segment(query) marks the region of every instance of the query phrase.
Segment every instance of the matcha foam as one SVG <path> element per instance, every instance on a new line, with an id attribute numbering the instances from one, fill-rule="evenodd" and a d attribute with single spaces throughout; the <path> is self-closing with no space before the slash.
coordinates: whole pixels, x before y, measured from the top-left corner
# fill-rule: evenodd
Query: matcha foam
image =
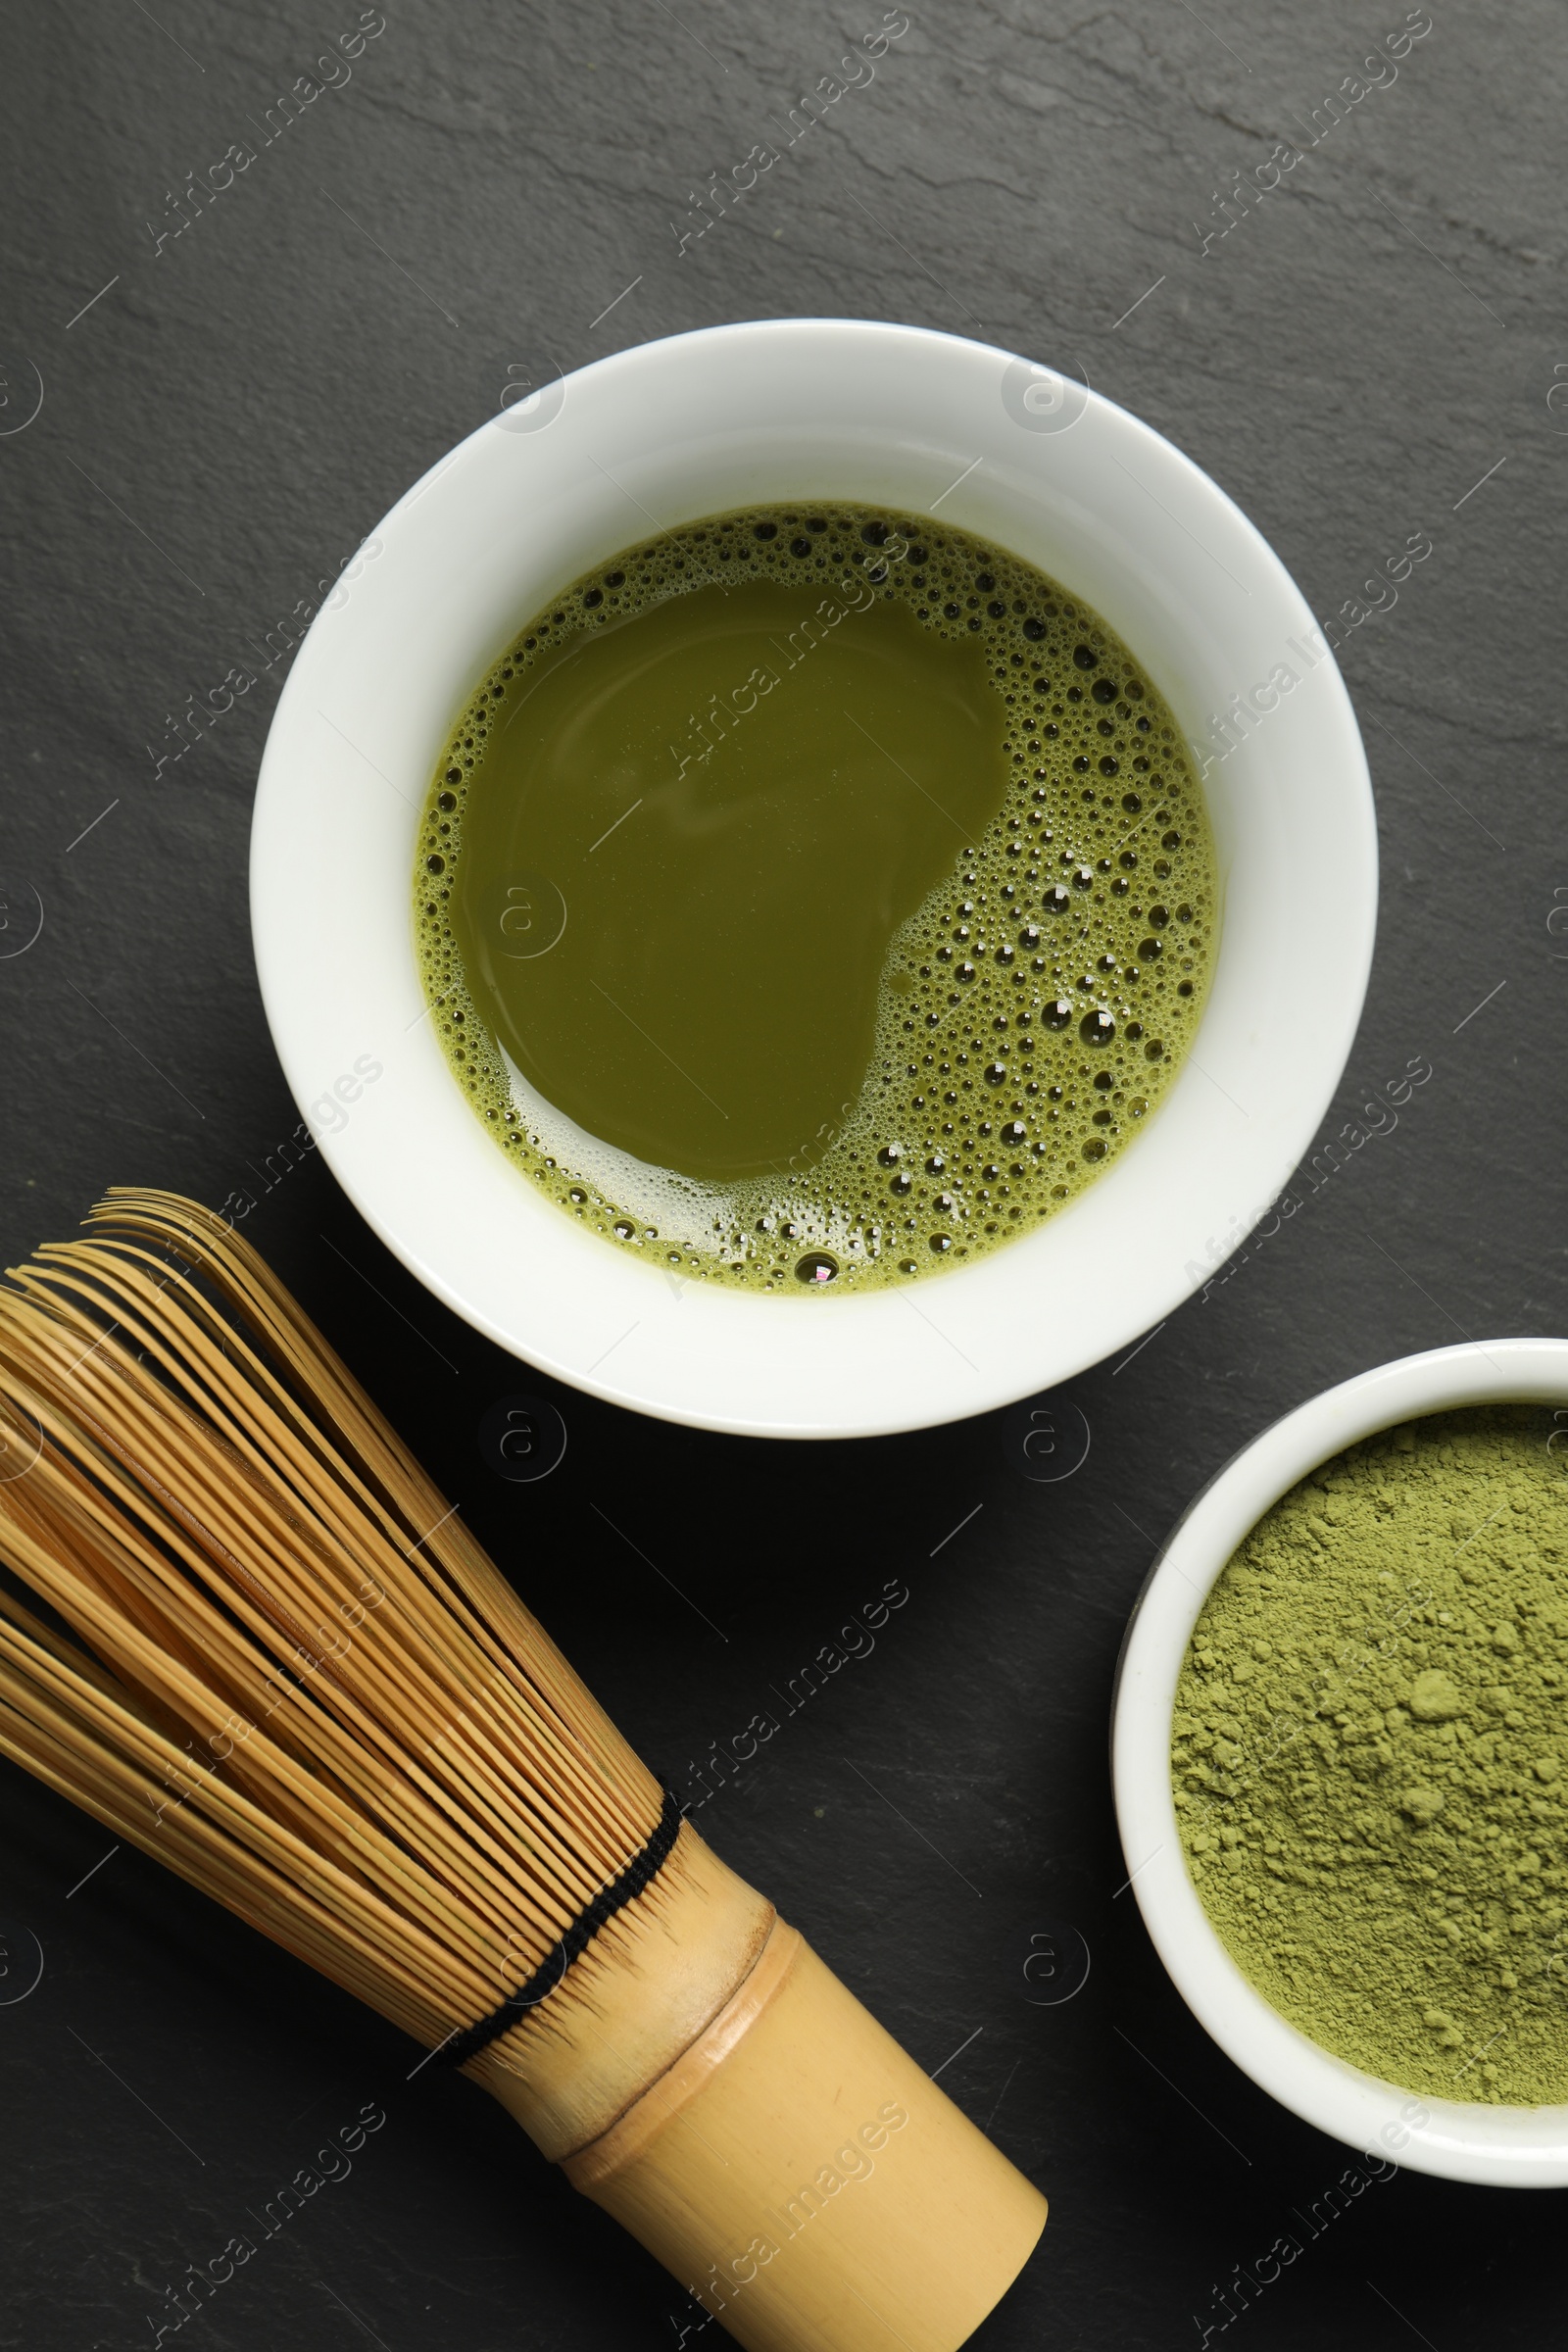
<path id="1" fill-rule="evenodd" d="M 415 885 L 415 940 L 435 1036 L 475 1111 L 526 1181 L 614 1247 L 726 1285 L 765 1291 L 904 1281 L 985 1253 L 1054 1213 L 1133 1145 L 1180 1067 L 1202 1007 L 1219 923 L 1207 813 L 1169 710 L 1131 653 L 1095 613 L 1035 568 L 960 531 L 867 508 L 827 503 L 718 515 L 637 545 L 561 592 L 488 673 L 456 723 L 421 814 Z M 553 1096 L 525 1067 L 526 1024 L 507 1026 L 464 944 L 465 843 L 495 781 L 509 723 L 575 650 L 705 589 L 730 596 L 767 582 L 811 592 L 839 648 L 877 631 L 855 613 L 898 607 L 914 652 L 913 682 L 965 648 L 994 730 L 995 789 L 974 831 L 945 833 L 941 876 L 891 933 L 856 1075 L 835 1092 L 830 1121 L 788 1158 L 720 1177 L 622 1147 Z M 612 972 L 589 967 L 579 996 L 611 1039 L 617 1016 L 647 1033 L 647 1065 L 696 1116 L 726 1093 L 721 1060 L 689 1054 L 683 1030 L 610 983 Z M 752 697 L 712 698 L 669 748 L 669 776 L 717 777 L 722 757 L 755 756 L 769 708 Z M 603 815 L 610 833 L 572 848 L 572 873 L 607 876 L 631 859 L 656 793 L 631 781 L 620 796 L 644 812 Z M 772 1000 L 784 1024 L 803 1007 L 782 984 Z M 776 639 L 779 681 L 795 667 L 790 641 Z M 813 944 L 808 922 L 793 953 L 803 973 Z M 598 1050 L 586 1031 L 574 1068 L 589 1069 Z M 800 675 L 819 675 L 827 651 L 808 652 Z"/>

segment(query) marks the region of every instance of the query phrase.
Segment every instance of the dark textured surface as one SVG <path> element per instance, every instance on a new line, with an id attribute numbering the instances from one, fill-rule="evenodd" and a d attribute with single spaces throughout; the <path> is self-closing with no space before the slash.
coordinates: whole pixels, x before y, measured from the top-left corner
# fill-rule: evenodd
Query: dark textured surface
<path id="1" fill-rule="evenodd" d="M 1283 6 L 924 7 L 876 71 L 684 256 L 689 189 L 745 154 L 881 15 L 809 5 L 397 6 L 340 87 L 266 147 L 256 120 L 358 12 L 94 1 L 71 15 L 10 10 L 3 336 L 4 1251 L 65 1234 L 111 1180 L 258 1197 L 247 1229 L 347 1352 L 645 1753 L 683 1784 L 890 1577 L 909 1599 L 698 1819 L 931 2068 L 954 2093 L 1054 2200 L 1041 2252 L 978 2341 L 1002 2347 L 1179 2347 L 1224 2317 L 1212 2290 L 1293 2229 L 1304 2252 L 1234 2326 L 1249 2344 L 1534 2347 L 1560 2339 L 1560 2201 L 1398 2178 L 1371 2185 L 1317 2237 L 1297 2225 L 1349 2159 L 1256 2091 L 1212 2048 L 1166 1982 L 1125 1894 L 1105 1775 L 1106 1708 L 1121 1627 L 1157 1541 L 1203 1478 L 1280 1410 L 1372 1362 L 1460 1336 L 1564 1329 L 1558 940 L 1562 476 L 1568 458 L 1561 143 L 1568 48 L 1557 9 L 1439 6 L 1431 32 L 1218 242 L 1214 192 L 1291 140 L 1402 14 L 1398 4 Z M 563 1392 L 568 1452 L 543 1484 L 503 1485 L 476 1444 L 487 1406 L 538 1381 L 444 1316 L 363 1229 L 314 1155 L 269 1191 L 259 1170 L 295 1122 L 258 1006 L 243 895 L 249 800 L 281 662 L 177 762 L 167 718 L 247 662 L 429 462 L 495 409 L 509 380 L 699 323 L 799 312 L 912 319 L 1071 363 L 1192 453 L 1252 515 L 1326 617 L 1417 531 L 1435 551 L 1341 654 L 1372 757 L 1385 856 L 1382 929 L 1368 1007 L 1329 1134 L 1415 1055 L 1433 1078 L 1285 1227 L 1127 1362 L 1075 1384 L 1094 1443 L 1076 1476 L 1036 1487 L 1008 1459 L 1001 1417 L 876 1444 L 774 1450 L 638 1421 Z M 42 1982 L 0 2011 L 6 2225 L 0 2342 L 30 2347 L 142 2346 L 175 2316 L 165 2290 L 210 2259 L 366 2100 L 387 2114 L 359 2156 L 187 2326 L 214 2348 L 672 2346 L 695 2309 L 467 2083 L 419 2075 L 402 2038 L 129 1851 L 91 1823 L 7 1769 L 3 1898 L 13 1996 L 42 1944 Z M 1020 1957 L 1045 1922 L 1077 1927 L 1093 1962 L 1076 1999 L 1031 2007 Z M 167 195 L 247 138 L 258 160 L 177 239 Z"/>

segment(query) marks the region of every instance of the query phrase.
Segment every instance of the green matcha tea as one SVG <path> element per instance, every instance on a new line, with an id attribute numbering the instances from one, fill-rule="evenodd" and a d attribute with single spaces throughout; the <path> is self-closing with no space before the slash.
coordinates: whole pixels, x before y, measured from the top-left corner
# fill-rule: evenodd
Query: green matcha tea
<path id="1" fill-rule="evenodd" d="M 1127 650 L 1098 616 L 1040 572 L 961 532 L 863 507 L 752 509 L 658 535 L 564 589 L 493 667 L 456 725 L 421 816 L 415 892 L 416 949 L 437 1038 L 476 1111 L 525 1178 L 613 1245 L 734 1286 L 860 1288 L 978 1256 L 1049 1216 L 1130 1144 L 1171 1081 L 1200 1016 L 1217 930 L 1216 881 L 1205 810 L 1169 711 Z"/>
<path id="2" fill-rule="evenodd" d="M 1568 1484 L 1553 1448 L 1561 1431 L 1548 1407 L 1503 1406 L 1447 1412 L 1380 1435 L 1318 1468 L 1264 1516 L 1221 1574 L 1199 1619 L 1175 1696 L 1171 1773 L 1188 1868 L 1216 1932 L 1258 1991 L 1308 2037 L 1370 2074 L 1429 2096 L 1530 2106 L 1568 2102 Z"/>

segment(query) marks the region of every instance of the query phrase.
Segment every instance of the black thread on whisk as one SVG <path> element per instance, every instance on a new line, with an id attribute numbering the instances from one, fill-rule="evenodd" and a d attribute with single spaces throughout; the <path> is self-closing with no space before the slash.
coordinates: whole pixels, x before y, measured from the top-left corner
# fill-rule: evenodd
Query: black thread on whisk
<path id="1" fill-rule="evenodd" d="M 578 1915 L 531 1977 L 483 2020 L 453 2034 L 431 2054 L 431 2062 L 444 2066 L 460 2066 L 480 2052 L 555 1989 L 600 1929 L 646 1888 L 662 1867 L 676 1841 L 684 1812 L 684 1802 L 668 1785 L 663 1785 L 663 1800 L 659 1821 L 647 1842 Z"/>

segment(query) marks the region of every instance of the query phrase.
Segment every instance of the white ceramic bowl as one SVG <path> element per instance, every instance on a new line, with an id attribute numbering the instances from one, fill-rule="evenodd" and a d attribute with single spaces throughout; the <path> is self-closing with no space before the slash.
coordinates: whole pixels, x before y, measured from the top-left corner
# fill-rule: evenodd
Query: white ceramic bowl
<path id="1" fill-rule="evenodd" d="M 1340 1079 L 1363 1000 L 1376 917 L 1376 836 L 1364 755 L 1344 685 L 1298 589 L 1257 532 L 1209 479 L 1149 426 L 1068 379 L 996 349 L 923 330 L 849 321 L 789 320 L 716 328 L 626 351 L 545 387 L 484 424 L 409 492 L 367 542 L 308 632 L 277 707 L 261 772 L 252 842 L 252 921 L 265 1005 L 287 1078 L 336 1177 L 381 1239 L 439 1298 L 501 1345 L 561 1379 L 626 1406 L 717 1430 L 802 1438 L 872 1434 L 950 1421 L 1054 1386 L 1130 1341 L 1179 1303 L 1260 1216 L 1307 1146 Z M 1134 649 L 1203 759 L 1225 898 L 1216 968 L 1194 1052 L 1148 1128 L 1080 1200 L 994 1256 L 880 1295 L 758 1297 L 678 1280 L 609 1246 L 534 1196 L 489 1139 L 450 1075 L 424 1013 L 411 932 L 416 814 L 455 712 L 525 620 L 574 577 L 659 526 L 790 497 L 851 498 L 942 516 L 1041 564 L 1097 609 Z M 1210 724 L 1242 697 L 1230 754 Z"/>
<path id="2" fill-rule="evenodd" d="M 1510 2186 L 1568 2186 L 1568 2106 L 1524 2108 L 1447 2101 L 1382 2082 L 1324 2050 L 1284 2019 L 1244 1978 L 1211 1927 L 1182 1858 L 1169 1768 L 1172 1713 L 1179 1673 L 1195 1624 L 1216 1579 L 1244 1538 L 1279 1497 L 1316 1465 L 1377 1431 L 1433 1411 L 1495 1401 L 1568 1403 L 1568 1341 L 1514 1339 L 1470 1343 L 1415 1355 L 1379 1367 L 1316 1396 L 1253 1440 L 1200 1494 L 1168 1539 L 1133 1614 L 1119 1666 L 1113 1717 L 1112 1762 L 1118 1825 L 1132 1886 L 1159 1955 L 1191 2009 L 1228 2055 L 1265 2090 L 1326 2132 L 1376 2157 L 1449 2179 Z"/>

